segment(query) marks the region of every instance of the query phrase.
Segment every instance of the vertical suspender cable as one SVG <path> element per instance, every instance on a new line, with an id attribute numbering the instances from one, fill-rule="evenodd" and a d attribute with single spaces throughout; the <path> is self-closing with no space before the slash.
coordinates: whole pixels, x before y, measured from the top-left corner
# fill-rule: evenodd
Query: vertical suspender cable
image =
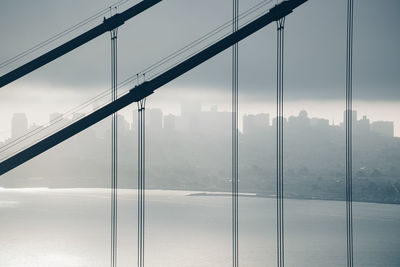
<path id="1" fill-rule="evenodd" d="M 276 193 L 277 201 L 277 267 L 284 267 L 284 219 L 283 196 L 283 119 L 284 121 L 283 112 L 283 77 L 284 55 L 284 32 L 285 16 L 276 22 L 277 24 L 277 120 L 276 124 L 277 128 L 276 142 L 277 170 L 277 195 Z"/>
<path id="2" fill-rule="evenodd" d="M 347 11 L 347 31 L 346 66 L 346 126 L 346 217 L 347 239 L 347 267 L 353 267 L 353 230 L 352 207 L 352 112 L 352 70 L 353 38 L 353 6 L 354 8 L 353 0 L 348 0 Z"/>
<path id="3" fill-rule="evenodd" d="M 118 188 L 117 179 L 117 117 L 117 113 L 112 114 L 111 144 L 112 155 L 111 170 L 111 188 L 112 186 L 111 195 L 111 267 L 116 267 L 117 263 L 117 186 Z M 117 37 L 118 27 L 110 31 L 111 37 L 111 70 L 112 82 L 111 93 L 112 101 L 115 101 L 117 98 Z"/>
<path id="4" fill-rule="evenodd" d="M 238 231 L 238 43 L 234 43 L 232 50 L 232 247 L 233 267 L 239 267 L 239 262 Z M 235 32 L 238 30 L 239 6 L 239 0 L 233 0 L 233 26 L 232 31 Z"/>
<path id="5" fill-rule="evenodd" d="M 144 243 L 145 219 L 145 107 L 146 99 L 142 99 L 137 103 L 138 107 L 138 252 L 137 267 L 144 267 Z"/>

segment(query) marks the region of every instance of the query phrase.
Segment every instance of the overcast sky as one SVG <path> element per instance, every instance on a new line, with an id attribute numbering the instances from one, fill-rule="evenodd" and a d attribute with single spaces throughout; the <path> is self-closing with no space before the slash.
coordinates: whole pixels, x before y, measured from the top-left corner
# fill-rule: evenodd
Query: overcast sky
<path id="1" fill-rule="evenodd" d="M 346 0 L 309 0 L 286 19 L 285 46 L 285 100 L 292 103 L 330 101 L 337 103 L 344 102 L 346 30 Z M 0 89 L 1 131 L 9 128 L 8 121 L 12 112 L 23 111 L 34 117 L 35 112 L 47 113 L 65 110 L 108 88 L 110 83 L 110 46 L 109 33 L 104 35 L 40 69 L 9 85 Z M 118 37 L 119 81 L 136 73 L 172 52 L 231 19 L 231 0 L 164 0 L 151 9 L 136 17 L 120 27 Z M 354 100 L 387 104 L 393 108 L 385 114 L 399 114 L 400 110 L 395 108 L 400 99 L 400 55 L 399 50 L 400 0 L 356 0 L 354 16 Z M 88 17 L 115 2 L 103 0 L 70 1 L 42 0 L 31 1 L 13 0 L 0 0 L 0 24 L 2 35 L 0 63 Z M 240 60 L 240 94 L 243 105 L 272 103 L 275 96 L 276 32 L 275 25 L 269 25 L 241 43 L 239 48 Z M 165 108 L 190 95 L 196 95 L 204 102 L 228 106 L 230 99 L 230 49 L 162 88 L 153 98 Z M 0 71 L 3 74 L 47 50 L 43 50 Z M 241 12 L 261 1 L 254 0 L 240 0 Z M 119 12 L 140 1 L 132 0 L 120 7 Z M 59 41 L 68 40 L 88 28 L 84 28 Z M 100 18 L 89 26 L 102 22 Z M 341 117 L 342 111 L 337 110 Z"/>

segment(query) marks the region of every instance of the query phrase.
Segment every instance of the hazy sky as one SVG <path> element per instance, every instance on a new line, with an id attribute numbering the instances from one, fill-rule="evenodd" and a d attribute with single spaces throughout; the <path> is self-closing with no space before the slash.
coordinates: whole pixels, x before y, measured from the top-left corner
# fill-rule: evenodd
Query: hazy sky
<path id="1" fill-rule="evenodd" d="M 285 98 L 289 107 L 297 104 L 297 109 L 293 108 L 294 114 L 299 108 L 321 110 L 322 115 L 331 112 L 331 119 L 342 118 L 344 104 L 346 29 L 346 0 L 310 0 L 287 18 L 285 37 Z M 0 136 L 9 131 L 9 123 L 12 113 L 22 111 L 27 113 L 28 117 L 38 121 L 46 119 L 48 113 L 56 111 L 62 112 L 107 89 L 110 83 L 110 45 L 109 34 L 104 34 L 99 38 L 13 83 L 0 89 Z M 354 18 L 354 99 L 364 107 L 381 105 L 370 111 L 366 108 L 364 113 L 377 119 L 395 120 L 400 111 L 398 104 L 400 100 L 400 54 L 398 50 L 400 35 L 398 28 L 400 24 L 400 2 L 396 0 L 356 0 Z M 120 27 L 118 36 L 119 74 L 120 81 L 138 72 L 230 19 L 232 0 L 165 0 L 159 4 Z M 115 2 L 102 0 L 71 1 L 39 0 L 34 1 L 0 0 L 0 22 L 2 35 L 0 63 L 88 17 Z M 242 113 L 256 110 L 273 112 L 275 95 L 276 34 L 275 25 L 269 25 L 241 43 L 239 49 L 240 59 L 240 94 Z M 230 49 L 161 89 L 150 99 L 154 105 L 175 112 L 178 103 L 188 98 L 198 98 L 205 104 L 217 104 L 229 110 L 230 96 Z M 46 51 L 42 50 L 32 56 L 0 70 L 1 75 Z M 240 0 L 241 12 L 261 1 L 254 0 Z M 119 8 L 120 12 L 137 2 L 132 0 Z M 70 39 L 87 28 L 83 28 L 59 41 Z M 99 17 L 91 26 L 101 22 Z M 265 108 L 254 109 L 264 104 Z"/>

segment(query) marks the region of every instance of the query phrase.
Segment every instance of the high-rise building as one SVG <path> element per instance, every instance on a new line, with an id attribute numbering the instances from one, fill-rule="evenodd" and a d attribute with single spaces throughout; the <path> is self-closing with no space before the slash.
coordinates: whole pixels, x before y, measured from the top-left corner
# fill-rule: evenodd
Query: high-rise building
<path id="1" fill-rule="evenodd" d="M 214 105 L 207 111 L 202 111 L 199 115 L 196 124 L 197 132 L 208 135 L 217 135 L 219 136 L 228 133 L 231 126 L 231 112 L 222 111 L 218 111 L 218 106 Z"/>
<path id="2" fill-rule="evenodd" d="M 74 113 L 72 117 L 72 121 L 76 121 L 84 117 L 85 117 L 85 113 Z"/>
<path id="3" fill-rule="evenodd" d="M 277 126 L 277 117 L 274 117 L 272 120 L 272 128 L 275 130 Z M 288 123 L 288 120 L 284 117 L 282 118 L 284 127 L 286 127 Z"/>
<path id="4" fill-rule="evenodd" d="M 163 115 L 161 109 L 154 108 L 156 109 L 150 109 L 146 110 L 146 127 L 148 127 L 149 134 L 151 132 L 157 132 L 161 131 L 162 127 L 162 123 Z"/>
<path id="5" fill-rule="evenodd" d="M 41 125 L 35 124 L 37 123 L 33 123 L 29 126 L 28 131 L 31 132 L 36 130 L 41 127 L 39 126 Z"/>
<path id="6" fill-rule="evenodd" d="M 327 119 L 315 118 L 311 118 L 310 121 L 310 126 L 314 128 L 314 129 L 323 130 L 329 130 L 329 120 Z"/>
<path id="7" fill-rule="evenodd" d="M 359 134 L 364 135 L 369 133 L 370 131 L 370 122 L 368 118 L 364 115 L 361 119 L 356 122 L 355 121 L 355 126 L 354 130 L 356 134 Z"/>
<path id="8" fill-rule="evenodd" d="M 392 137 L 394 136 L 394 126 L 393 122 L 389 121 L 375 121 L 377 122 L 373 122 L 370 127 L 371 131 L 379 134 L 383 136 Z"/>
<path id="9" fill-rule="evenodd" d="M 61 113 L 53 112 L 55 113 L 51 113 L 49 116 L 49 122 L 53 122 L 57 120 L 58 121 L 63 119 L 62 115 Z"/>
<path id="10" fill-rule="evenodd" d="M 199 121 L 201 114 L 201 103 L 195 100 L 190 100 L 183 102 L 181 105 L 181 117 L 177 120 L 176 127 L 179 131 L 184 131 L 197 132 L 200 130 L 201 126 L 199 125 Z"/>
<path id="11" fill-rule="evenodd" d="M 352 111 L 352 121 L 354 124 L 357 120 L 357 111 L 353 110 Z M 343 113 L 343 120 L 344 124 L 343 125 L 346 123 L 346 109 Z"/>
<path id="12" fill-rule="evenodd" d="M 201 111 L 201 103 L 197 101 L 191 100 L 193 101 L 189 100 L 184 102 L 181 104 L 181 116 L 186 117 L 190 117 L 194 115 L 197 116 Z"/>
<path id="13" fill-rule="evenodd" d="M 253 134 L 258 132 L 267 130 L 269 126 L 269 122 L 270 118 L 269 119 L 269 114 L 264 113 L 253 115 L 251 114 L 243 116 L 243 133 L 246 134 Z"/>
<path id="14" fill-rule="evenodd" d="M 26 116 L 25 113 L 14 113 L 12 118 L 11 127 L 11 137 L 14 138 L 21 136 L 27 132 L 28 128 L 28 121 Z"/>
<path id="15" fill-rule="evenodd" d="M 49 122 L 51 126 L 48 129 L 48 130 L 50 134 L 51 130 L 60 129 L 58 128 L 65 127 L 69 122 L 69 120 L 67 118 L 63 117 L 63 114 L 55 112 L 50 114 L 49 115 Z"/>
<path id="16" fill-rule="evenodd" d="M 130 126 L 128 121 L 127 121 L 123 115 L 119 114 L 117 114 L 117 123 L 118 131 L 117 129 L 118 135 L 128 135 L 130 130 Z"/>
<path id="17" fill-rule="evenodd" d="M 300 111 L 298 116 L 290 116 L 288 119 L 288 126 L 292 127 L 296 129 L 300 129 L 307 128 L 310 126 L 310 117 L 309 119 L 308 114 L 305 110 L 301 110 L 303 111 Z"/>
<path id="18" fill-rule="evenodd" d="M 175 118 L 176 118 L 173 114 L 169 114 L 165 116 L 164 117 L 164 123 L 163 128 L 168 131 L 174 131 L 175 129 Z"/>

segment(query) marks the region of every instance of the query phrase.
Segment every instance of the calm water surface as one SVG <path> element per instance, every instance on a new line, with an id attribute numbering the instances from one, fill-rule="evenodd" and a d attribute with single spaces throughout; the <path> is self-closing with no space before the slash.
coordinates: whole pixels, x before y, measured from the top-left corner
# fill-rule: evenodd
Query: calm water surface
<path id="1" fill-rule="evenodd" d="M 109 266 L 110 244 L 110 190 L 100 189 L 0 189 L 0 267 L 23 267 L 29 266 L 36 267 L 96 267 Z M 176 267 L 231 266 L 231 197 L 217 196 L 187 196 L 189 192 L 177 191 L 155 191 L 147 191 L 146 221 L 145 266 Z M 345 266 L 346 241 L 345 202 L 310 200 L 285 200 L 285 254 L 286 266 Z M 400 205 L 361 203 L 354 203 L 354 231 L 355 266 L 400 266 Z M 240 202 L 239 238 L 240 242 L 240 266 L 275 266 L 275 249 L 275 199 L 248 197 L 241 197 Z M 137 199 L 136 190 L 119 190 L 119 199 L 118 266 L 136 266 L 137 236 Z"/>

